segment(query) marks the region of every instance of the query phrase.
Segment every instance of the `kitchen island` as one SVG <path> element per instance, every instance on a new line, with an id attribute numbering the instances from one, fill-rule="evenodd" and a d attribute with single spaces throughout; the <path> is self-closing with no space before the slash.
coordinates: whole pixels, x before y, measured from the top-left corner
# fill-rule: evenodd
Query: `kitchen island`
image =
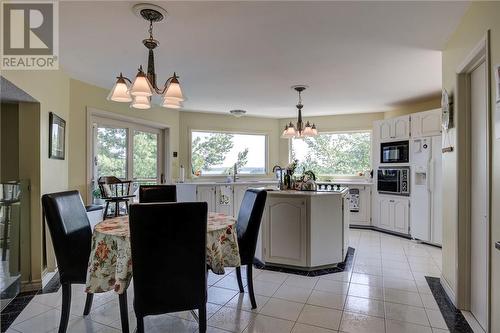
<path id="1" fill-rule="evenodd" d="M 342 187 L 333 191 L 269 191 L 264 212 L 261 229 L 261 241 L 256 256 L 267 265 L 289 267 L 301 270 L 308 271 L 323 268 L 333 267 L 344 261 L 348 246 L 349 210 L 349 197 L 347 188 Z"/>

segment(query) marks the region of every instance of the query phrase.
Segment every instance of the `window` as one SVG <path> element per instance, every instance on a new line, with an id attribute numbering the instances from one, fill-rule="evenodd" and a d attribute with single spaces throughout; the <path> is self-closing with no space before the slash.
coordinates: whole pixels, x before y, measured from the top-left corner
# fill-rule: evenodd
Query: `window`
<path id="1" fill-rule="evenodd" d="M 350 175 L 358 175 L 358 173 L 371 169 L 371 132 L 351 132 L 349 133 L 323 133 L 314 138 L 292 139 L 291 144 L 291 160 L 298 159 L 298 172 L 300 173 L 304 170 L 312 170 L 317 176 Z"/>
<path id="2" fill-rule="evenodd" d="M 232 169 L 235 163 L 238 165 L 238 174 L 261 175 L 266 173 L 266 135 L 258 134 L 246 134 L 221 132 L 191 131 L 191 164 L 193 173 L 199 175 L 227 175 Z"/>
<path id="3" fill-rule="evenodd" d="M 94 116 L 92 120 L 93 139 L 92 174 L 91 184 L 96 196 L 98 192 L 97 181 L 101 176 L 114 176 L 121 179 L 133 181 L 133 189 L 130 191 L 134 191 L 142 184 L 153 184 L 158 183 L 164 174 L 162 144 L 163 137 L 162 130 L 135 123 L 119 120 L 98 117 Z"/>

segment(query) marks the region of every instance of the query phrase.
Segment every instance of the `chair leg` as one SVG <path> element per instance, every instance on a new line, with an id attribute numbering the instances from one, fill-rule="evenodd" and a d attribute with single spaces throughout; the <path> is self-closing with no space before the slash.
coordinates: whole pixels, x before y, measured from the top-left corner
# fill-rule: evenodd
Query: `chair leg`
<path id="1" fill-rule="evenodd" d="M 248 289 L 252 307 L 252 309 L 256 309 L 258 307 L 257 306 L 255 298 L 253 285 L 252 270 L 252 265 L 251 263 L 247 265 L 247 275 Z"/>
<path id="2" fill-rule="evenodd" d="M 109 205 L 109 201 L 106 201 L 106 204 L 103 216 L 103 220 L 105 220 L 107 217 Z"/>
<path id="3" fill-rule="evenodd" d="M 137 327 L 136 332 L 139 333 L 144 333 L 144 318 L 142 317 L 137 317 Z"/>
<path id="4" fill-rule="evenodd" d="M 66 333 L 67 328 L 69 319 L 70 312 L 71 298 L 71 284 L 69 283 L 64 283 L 66 284 L 62 284 L 62 302 L 61 315 L 58 333 Z"/>
<path id="5" fill-rule="evenodd" d="M 119 201 L 116 201 L 115 204 L 115 217 L 119 216 Z"/>
<path id="6" fill-rule="evenodd" d="M 127 333 L 129 332 L 128 311 L 127 298 L 127 294 L 125 290 L 122 294 L 119 294 L 119 302 L 120 314 L 122 330 L 123 333 Z"/>
<path id="7" fill-rule="evenodd" d="M 241 267 L 236 267 L 236 272 L 237 280 L 240 292 L 241 293 L 245 292 L 244 291 L 243 283 L 242 282 L 241 271 Z"/>
<path id="8" fill-rule="evenodd" d="M 129 213 L 129 201 L 127 200 L 125 201 L 126 215 L 130 214 Z"/>
<path id="9" fill-rule="evenodd" d="M 89 314 L 92 306 L 93 298 L 94 294 L 92 293 L 87 293 L 85 305 L 83 315 L 85 316 Z"/>
<path id="10" fill-rule="evenodd" d="M 199 333 L 204 333 L 206 332 L 207 320 L 206 307 L 206 303 L 205 303 L 198 309 L 198 313 L 199 321 L 198 319 L 199 327 Z"/>

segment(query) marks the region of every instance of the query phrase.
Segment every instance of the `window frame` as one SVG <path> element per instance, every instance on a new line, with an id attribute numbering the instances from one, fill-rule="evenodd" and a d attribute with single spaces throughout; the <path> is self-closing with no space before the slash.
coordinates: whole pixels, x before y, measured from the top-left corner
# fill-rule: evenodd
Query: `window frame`
<path id="1" fill-rule="evenodd" d="M 265 154 L 264 173 L 254 174 L 238 174 L 238 177 L 243 178 L 251 178 L 267 176 L 269 173 L 269 135 L 267 132 L 236 130 L 205 129 L 188 128 L 188 161 L 189 165 L 188 172 L 191 178 L 193 177 L 192 172 L 192 136 L 193 132 L 212 133 L 234 134 L 247 135 L 259 135 L 264 136 L 265 140 Z M 198 178 L 210 179 L 211 178 L 218 179 L 225 178 L 229 175 L 223 174 L 216 174 L 218 175 L 211 174 L 207 175 L 202 173 Z"/>
<path id="2" fill-rule="evenodd" d="M 326 131 L 318 132 L 318 135 L 327 134 L 340 134 L 363 133 L 370 133 L 370 169 L 373 169 L 373 129 L 360 129 L 358 130 L 350 130 L 330 131 Z M 335 179 L 333 178 L 342 179 L 360 179 L 366 176 L 360 176 L 356 174 L 318 174 L 317 177 L 328 178 Z M 291 163 L 292 161 L 292 146 L 293 138 L 288 138 L 288 162 Z"/>

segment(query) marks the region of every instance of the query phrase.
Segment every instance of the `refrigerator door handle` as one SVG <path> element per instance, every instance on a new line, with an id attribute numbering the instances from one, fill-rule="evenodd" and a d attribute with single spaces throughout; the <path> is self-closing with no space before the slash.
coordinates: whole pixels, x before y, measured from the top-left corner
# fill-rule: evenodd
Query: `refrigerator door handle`
<path id="1" fill-rule="evenodd" d="M 432 157 L 429 161 L 428 165 L 427 174 L 427 180 L 428 180 L 427 184 L 428 190 L 429 192 L 433 192 L 434 184 L 434 160 Z"/>

